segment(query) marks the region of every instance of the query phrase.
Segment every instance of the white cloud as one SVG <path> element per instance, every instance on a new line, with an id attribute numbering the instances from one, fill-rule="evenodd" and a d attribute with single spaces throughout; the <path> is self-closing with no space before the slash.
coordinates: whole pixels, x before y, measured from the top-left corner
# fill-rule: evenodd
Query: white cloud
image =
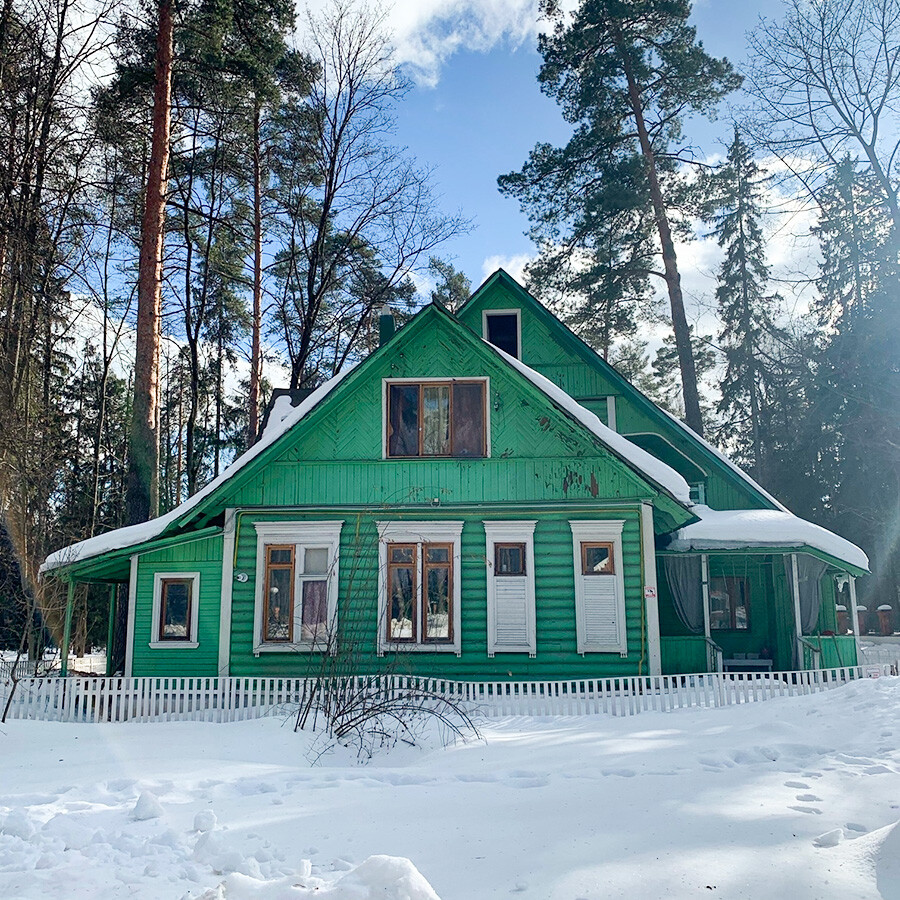
<path id="1" fill-rule="evenodd" d="M 498 268 L 502 268 L 510 275 L 521 284 L 525 283 L 524 269 L 526 265 L 534 259 L 536 255 L 524 253 L 510 256 L 494 255 L 485 258 L 482 264 L 482 274 L 485 279 L 495 272 Z"/>

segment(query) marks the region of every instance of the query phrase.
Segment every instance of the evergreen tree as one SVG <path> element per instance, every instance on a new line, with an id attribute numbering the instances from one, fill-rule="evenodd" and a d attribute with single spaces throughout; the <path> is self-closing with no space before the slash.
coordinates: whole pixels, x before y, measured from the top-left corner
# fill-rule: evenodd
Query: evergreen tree
<path id="1" fill-rule="evenodd" d="M 431 300 L 442 304 L 450 310 L 456 312 L 468 300 L 472 292 L 472 286 L 470 280 L 462 271 L 458 270 L 449 262 L 436 257 L 430 257 L 428 271 L 436 280 L 435 286 L 431 291 Z"/>
<path id="2" fill-rule="evenodd" d="M 763 484 L 767 480 L 769 433 L 767 392 L 771 367 L 775 364 L 778 351 L 778 331 L 774 319 L 776 298 L 766 293 L 769 272 L 766 264 L 764 240 L 760 225 L 763 176 L 736 128 L 725 164 L 709 179 L 710 195 L 706 205 L 706 216 L 715 224 L 714 233 L 726 256 L 719 270 L 716 297 L 722 328 L 719 337 L 726 361 L 718 410 L 723 416 L 727 447 Z"/>
<path id="3" fill-rule="evenodd" d="M 542 0 L 542 11 L 555 24 L 552 34 L 541 36 L 539 47 L 544 59 L 539 77 L 542 90 L 561 104 L 565 118 L 576 126 L 573 137 L 562 151 L 538 144 L 522 172 L 500 178 L 500 189 L 519 197 L 535 219 L 542 219 L 551 225 L 547 236 L 553 241 L 553 228 L 569 221 L 572 215 L 552 210 L 557 204 L 578 210 L 584 196 L 610 196 L 619 184 L 642 202 L 639 206 L 620 199 L 630 228 L 619 228 L 613 236 L 614 254 L 600 254 L 601 264 L 622 256 L 622 233 L 635 236 L 639 241 L 632 255 L 647 260 L 656 254 L 645 222 L 651 219 L 660 248 L 680 369 L 686 422 L 700 434 L 703 428 L 695 366 L 682 294 L 669 211 L 679 191 L 671 185 L 679 163 L 684 161 L 676 149 L 682 137 L 682 121 L 688 114 L 712 115 L 719 100 L 741 82 L 726 59 L 712 59 L 696 39 L 695 29 L 688 24 L 689 0 L 583 0 L 571 20 L 556 0 Z M 533 188 L 543 180 L 563 188 L 535 196 Z M 599 204 L 587 220 L 604 227 L 604 209 Z"/>

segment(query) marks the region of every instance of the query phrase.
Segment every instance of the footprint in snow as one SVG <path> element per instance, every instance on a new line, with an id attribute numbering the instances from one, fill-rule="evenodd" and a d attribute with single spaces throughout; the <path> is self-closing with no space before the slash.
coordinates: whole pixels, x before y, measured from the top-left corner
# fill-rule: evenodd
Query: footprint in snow
<path id="1" fill-rule="evenodd" d="M 868 833 L 868 828 L 863 825 L 858 823 L 848 822 L 845 826 L 845 830 L 857 833 L 862 834 Z"/>
<path id="2" fill-rule="evenodd" d="M 621 769 L 610 769 L 602 770 L 601 773 L 604 776 L 614 775 L 627 778 L 634 777 L 636 773 L 632 769 L 623 768 Z"/>
<path id="3" fill-rule="evenodd" d="M 814 807 L 802 806 L 792 806 L 787 807 L 790 809 L 795 811 L 804 813 L 809 814 L 821 815 L 822 813 L 820 809 Z"/>
<path id="4" fill-rule="evenodd" d="M 803 802 L 822 802 L 822 798 L 810 793 L 796 795 L 795 800 Z"/>
<path id="5" fill-rule="evenodd" d="M 810 786 L 804 782 L 796 781 L 786 781 L 783 786 L 796 789 L 808 789 Z"/>

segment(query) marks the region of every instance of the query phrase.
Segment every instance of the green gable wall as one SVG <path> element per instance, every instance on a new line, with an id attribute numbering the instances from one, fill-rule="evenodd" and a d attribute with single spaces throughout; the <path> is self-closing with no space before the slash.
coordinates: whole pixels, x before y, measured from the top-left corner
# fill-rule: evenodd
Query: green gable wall
<path id="1" fill-rule="evenodd" d="M 635 389 L 624 387 L 620 376 L 504 272 L 500 271 L 490 278 L 459 312 L 459 319 L 478 334 L 482 335 L 482 311 L 494 309 L 517 309 L 521 311 L 522 361 L 558 385 L 577 401 L 596 414 L 607 424 L 606 396 L 614 396 L 616 407 L 616 430 L 623 435 L 657 434 L 665 438 L 673 448 L 706 473 L 706 502 L 714 509 L 772 508 L 772 504 L 689 435 L 672 423 Z M 672 459 L 662 459 L 670 465 L 678 455 L 673 453 Z"/>
<path id="2" fill-rule="evenodd" d="M 659 492 L 578 423 L 562 412 L 542 393 L 480 341 L 469 336 L 461 341 L 461 329 L 445 314 L 432 308 L 419 315 L 432 317 L 427 327 L 406 326 L 391 340 L 391 353 L 372 358 L 358 379 L 352 375 L 304 419 L 293 435 L 286 436 L 258 465 L 249 466 L 216 496 L 216 507 L 290 506 L 434 504 L 539 502 L 655 499 L 661 506 L 660 518 L 673 514 L 685 523 L 690 516 Z M 383 378 L 447 378 L 484 377 L 489 380 L 490 457 L 482 459 L 435 458 L 382 459 L 384 424 Z"/>
<path id="3" fill-rule="evenodd" d="M 375 522 L 399 519 L 395 512 L 333 511 L 290 516 L 292 521 L 343 520 L 340 545 L 338 616 L 342 646 L 351 647 L 352 667 L 341 661 L 337 664 L 362 674 L 390 670 L 461 679 L 604 677 L 647 672 L 646 637 L 643 615 L 639 508 L 606 510 L 605 514 L 522 509 L 513 517 L 491 506 L 476 510 L 445 512 L 440 515 L 412 512 L 405 518 L 419 521 L 452 519 L 464 522 L 461 540 L 461 656 L 444 652 L 403 652 L 377 657 L 376 648 L 378 617 L 378 540 Z M 576 651 L 573 544 L 569 518 L 624 518 L 623 546 L 628 657 L 624 659 L 617 653 L 591 653 L 580 656 Z M 503 653 L 487 657 L 486 553 L 483 519 L 508 518 L 537 520 L 534 543 L 537 656 L 530 659 L 526 653 Z M 247 582 L 234 581 L 230 674 L 243 676 L 270 675 L 301 676 L 317 672 L 322 664 L 320 653 L 264 653 L 253 657 L 254 589 L 257 544 L 254 522 L 279 520 L 271 515 L 247 514 L 241 518 L 236 537 L 236 571 L 248 574 Z"/>
<path id="4" fill-rule="evenodd" d="M 138 560 L 134 625 L 134 651 L 132 671 L 133 676 L 213 676 L 217 675 L 223 540 L 221 536 L 190 541 L 140 555 Z M 151 649 L 154 574 L 158 572 L 200 573 L 198 619 L 198 648 Z"/>

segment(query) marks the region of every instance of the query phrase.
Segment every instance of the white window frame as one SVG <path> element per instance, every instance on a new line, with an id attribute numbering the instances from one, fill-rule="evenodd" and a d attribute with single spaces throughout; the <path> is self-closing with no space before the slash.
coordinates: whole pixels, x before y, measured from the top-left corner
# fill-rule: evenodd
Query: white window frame
<path id="1" fill-rule="evenodd" d="M 200 576 L 200 572 L 155 572 L 154 576 L 151 639 L 148 646 L 152 649 L 195 649 L 199 646 L 198 635 L 198 630 Z M 191 581 L 191 604 L 189 628 L 189 635 L 187 640 L 159 640 L 161 622 L 162 586 L 164 580 Z"/>
<path id="2" fill-rule="evenodd" d="M 588 653 L 618 653 L 623 657 L 627 657 L 627 631 L 625 613 L 624 571 L 622 541 L 625 520 L 569 520 L 573 541 L 577 651 L 581 655 Z M 616 582 L 616 596 L 618 641 L 614 644 L 602 644 L 588 643 L 586 635 L 584 577 L 582 573 L 582 558 L 581 545 L 585 542 L 611 543 L 613 547 L 614 575 Z"/>
<path id="3" fill-rule="evenodd" d="M 473 460 L 491 457 L 491 397 L 489 377 L 459 377 L 438 375 L 432 376 L 389 378 L 382 378 L 382 459 L 401 462 L 411 462 L 445 460 Z M 391 384 L 417 384 L 436 382 L 484 383 L 485 457 L 423 456 L 413 457 L 394 457 L 388 455 L 388 389 Z"/>
<path id="4" fill-rule="evenodd" d="M 528 653 L 531 658 L 536 656 L 535 571 L 533 538 L 536 520 L 523 521 L 484 521 L 486 544 L 487 616 L 487 657 L 494 657 L 496 653 Z M 497 645 L 496 576 L 493 571 L 496 557 L 495 545 L 505 543 L 523 543 L 525 547 L 525 564 L 526 642 L 519 645 Z"/>
<path id="5" fill-rule="evenodd" d="M 378 617 L 377 628 L 377 655 L 382 656 L 387 652 L 398 651 L 461 654 L 461 534 L 464 522 L 460 521 L 389 521 L 376 523 L 379 539 Z M 417 615 L 417 642 L 387 640 L 385 627 L 388 611 L 388 547 L 389 543 L 403 543 L 420 545 L 424 543 L 446 543 L 452 545 L 451 561 L 452 602 L 452 642 L 442 643 L 427 643 L 422 640 L 422 552 L 417 553 L 418 572 L 416 605 Z"/>
<path id="6" fill-rule="evenodd" d="M 488 332 L 488 318 L 492 315 L 515 315 L 517 322 L 517 345 L 518 353 L 515 358 L 521 360 L 522 354 L 521 308 L 512 308 L 510 309 L 484 309 L 482 312 L 482 331 L 483 339 L 489 343 Z M 491 347 L 496 347 L 491 343 Z"/>
<path id="7" fill-rule="evenodd" d="M 301 634 L 302 604 L 297 601 L 302 595 L 301 584 L 304 577 L 295 561 L 301 557 L 303 549 L 328 548 L 329 560 L 327 579 L 327 628 L 337 631 L 340 535 L 344 520 L 255 523 L 257 538 L 253 650 L 254 654 L 286 652 L 324 652 L 329 642 L 320 640 L 315 641 L 267 642 L 263 640 L 263 621 L 265 602 L 266 547 L 270 545 L 293 545 L 295 549 L 294 589 L 294 635 Z"/>

